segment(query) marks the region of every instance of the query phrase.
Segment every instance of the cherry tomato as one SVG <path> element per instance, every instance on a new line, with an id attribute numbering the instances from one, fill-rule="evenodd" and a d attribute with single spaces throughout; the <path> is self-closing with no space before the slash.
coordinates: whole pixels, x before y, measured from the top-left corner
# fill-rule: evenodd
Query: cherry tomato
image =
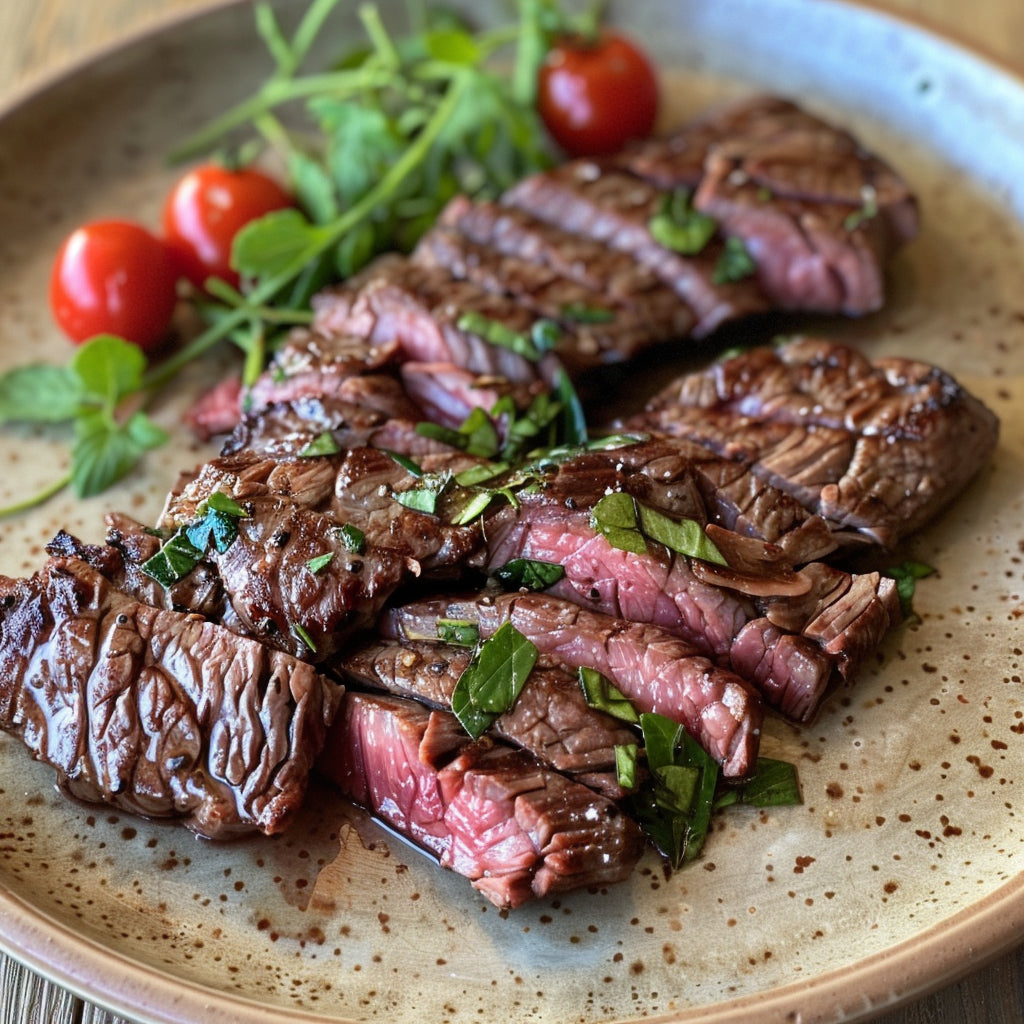
<path id="1" fill-rule="evenodd" d="M 272 178 L 254 169 L 230 170 L 222 166 L 210 164 L 197 167 L 187 173 L 172 189 L 163 207 L 163 230 L 168 243 L 178 255 L 183 273 L 199 289 L 210 276 L 220 277 L 237 288 L 239 279 L 230 262 L 232 244 L 235 236 L 242 227 L 267 213 L 294 205 L 293 200 Z"/>
<path id="2" fill-rule="evenodd" d="M 546 127 L 557 143 L 571 156 L 595 156 L 615 152 L 629 140 L 648 136 L 652 130 L 658 112 L 659 96 L 657 77 L 650 61 L 634 43 L 619 33 L 604 29 L 593 42 L 576 36 L 563 39 L 550 50 L 539 72 L 537 107 Z"/>
<path id="3" fill-rule="evenodd" d="M 88 223 L 78 228 L 67 237 L 59 249 L 52 268 L 50 282 L 50 307 L 57 324 L 74 342 L 79 343 L 97 334 L 112 333 L 132 342 L 147 352 L 156 349 L 166 336 L 176 302 L 178 272 L 173 256 L 163 242 L 141 225 L 123 220 L 102 220 Z"/>

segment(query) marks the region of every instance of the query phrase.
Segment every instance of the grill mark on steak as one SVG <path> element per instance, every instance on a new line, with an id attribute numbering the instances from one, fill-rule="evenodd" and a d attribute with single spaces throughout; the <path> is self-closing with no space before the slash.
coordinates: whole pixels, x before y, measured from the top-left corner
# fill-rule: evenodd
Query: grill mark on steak
<path id="1" fill-rule="evenodd" d="M 759 347 L 671 383 L 650 401 L 644 411 L 624 422 L 627 429 L 659 431 L 686 437 L 727 457 L 738 452 L 758 478 L 791 495 L 811 512 L 827 520 L 841 543 L 856 535 L 887 549 L 937 515 L 989 459 L 998 439 L 998 421 L 992 412 L 940 369 L 911 359 L 885 358 L 871 362 L 853 349 L 816 338 L 801 338 L 780 347 Z"/>
<path id="2" fill-rule="evenodd" d="M 497 737 L 528 751 L 542 762 L 615 799 L 623 795 L 615 776 L 615 746 L 636 743 L 635 734 L 621 721 L 586 704 L 577 676 L 558 665 L 536 664 L 513 707 L 498 717 L 490 729 Z M 451 698 L 457 682 L 472 660 L 473 650 L 437 642 L 374 639 L 346 652 L 336 667 L 350 689 L 367 687 L 418 700 L 436 708 L 451 711 Z"/>
<path id="3" fill-rule="evenodd" d="M 717 285 L 712 281 L 716 264 L 722 252 L 722 240 L 712 240 L 696 255 L 684 256 L 655 242 L 647 224 L 660 209 L 663 193 L 649 183 L 614 170 L 606 170 L 593 161 L 576 160 L 522 180 L 502 196 L 502 202 L 566 231 L 584 235 L 626 254 L 657 275 L 688 305 L 696 321 L 691 335 L 700 339 L 728 321 L 767 310 L 767 303 L 754 278 Z"/>
<path id="4" fill-rule="evenodd" d="M 318 753 L 341 691 L 302 662 L 194 616 L 153 608 L 116 591 L 100 573 L 78 558 L 54 557 L 29 580 L 0 579 L 0 727 L 20 737 L 36 758 L 56 769 L 61 788 L 77 799 L 108 804 L 150 818 L 177 818 L 198 834 L 216 839 L 256 830 L 271 834 L 283 831 L 303 801 L 310 767 Z"/>
<path id="5" fill-rule="evenodd" d="M 763 714 L 760 697 L 746 681 L 709 660 L 700 649 L 659 627 L 596 613 L 547 595 L 507 594 L 464 597 L 443 596 L 405 604 L 385 611 L 381 631 L 400 640 L 436 637 L 438 619 L 467 619 L 478 624 L 482 636 L 490 636 L 507 620 L 541 651 L 574 668 L 591 667 L 607 676 L 640 711 L 662 714 L 681 724 L 722 767 L 723 775 L 737 779 L 751 773 L 755 764 Z"/>
<path id="6" fill-rule="evenodd" d="M 574 888 L 615 883 L 628 877 L 645 847 L 639 827 L 606 798 L 542 766 L 526 754 L 487 740 L 473 741 L 461 734 L 454 717 L 396 697 L 346 694 L 318 767 L 349 797 L 435 856 L 441 865 L 469 878 L 474 887 L 499 908 L 514 908 L 531 899 L 547 897 Z"/>
<path id="7" fill-rule="evenodd" d="M 803 309 L 859 315 L 880 308 L 884 297 L 883 264 L 898 247 L 915 237 L 919 229 L 917 205 L 902 177 L 859 144 L 848 132 L 777 96 L 754 96 L 726 105 L 699 118 L 672 138 L 646 140 L 613 161 L 662 189 L 692 188 L 694 208 L 714 218 L 724 233 L 741 239 L 757 265 L 760 283 L 771 303 L 781 309 Z"/>

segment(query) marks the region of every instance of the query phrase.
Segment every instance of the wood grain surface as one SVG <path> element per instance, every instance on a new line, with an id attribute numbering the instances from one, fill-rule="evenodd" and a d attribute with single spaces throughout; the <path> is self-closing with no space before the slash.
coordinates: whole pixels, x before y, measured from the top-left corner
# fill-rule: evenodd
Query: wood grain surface
<path id="1" fill-rule="evenodd" d="M 212 5 L 210 0 L 0 0 L 0 104 L 101 49 L 171 18 Z M 1021 1024 L 1024 1020 L 1024 946 L 932 995 L 878 1018 L 881 1024 Z M 875 0 L 872 6 L 895 12 L 938 30 L 1024 76 L 1024 0 Z M 0 1024 L 116 1024 L 122 1019 L 85 1003 L 22 967 L 16 960 L 0 954 Z"/>

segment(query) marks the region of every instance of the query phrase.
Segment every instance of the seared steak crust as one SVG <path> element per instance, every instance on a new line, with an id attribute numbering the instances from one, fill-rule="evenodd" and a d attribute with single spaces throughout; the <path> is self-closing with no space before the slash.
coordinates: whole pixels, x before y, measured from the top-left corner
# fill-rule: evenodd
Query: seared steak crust
<path id="1" fill-rule="evenodd" d="M 782 346 L 753 349 L 673 382 L 624 425 L 629 429 L 658 431 L 690 439 L 726 458 L 740 458 L 758 480 L 792 496 L 813 514 L 827 520 L 837 538 L 860 538 L 888 548 L 936 516 L 988 460 L 997 442 L 998 424 L 995 415 L 947 374 L 933 366 L 905 358 L 882 358 L 873 363 L 851 348 L 816 338 L 800 338 Z"/>
<path id="2" fill-rule="evenodd" d="M 97 571 L 79 559 L 56 557 L 30 580 L 0 580 L 0 727 L 19 736 L 36 757 L 55 768 L 62 788 L 78 799 L 109 804 L 151 818 L 177 818 L 203 837 L 222 838 L 250 831 L 276 833 L 285 828 L 302 803 L 311 766 L 319 752 L 341 691 L 304 663 L 197 617 L 154 608 L 121 594 Z"/>

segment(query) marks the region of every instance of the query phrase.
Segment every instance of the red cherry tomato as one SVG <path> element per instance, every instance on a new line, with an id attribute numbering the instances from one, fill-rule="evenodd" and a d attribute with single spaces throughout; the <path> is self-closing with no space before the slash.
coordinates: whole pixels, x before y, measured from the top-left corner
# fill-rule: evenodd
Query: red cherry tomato
<path id="1" fill-rule="evenodd" d="M 595 156 L 615 152 L 629 140 L 648 136 L 652 130 L 658 112 L 659 94 L 657 78 L 652 64 L 637 46 L 621 34 L 604 29 L 593 42 L 577 37 L 567 37 L 550 50 L 539 72 L 537 107 L 546 127 L 557 143 L 571 156 Z"/>
<path id="2" fill-rule="evenodd" d="M 251 221 L 273 211 L 293 206 L 293 200 L 272 178 L 254 169 L 233 170 L 210 164 L 194 168 L 177 183 L 168 196 L 163 209 L 163 230 L 168 243 L 178 255 L 183 274 L 197 287 L 202 288 L 208 277 L 218 277 L 237 287 L 240 279 L 230 264 L 232 243 L 239 230 Z"/>
<path id="3" fill-rule="evenodd" d="M 61 245 L 52 268 L 50 282 L 50 307 L 57 324 L 74 342 L 79 343 L 97 334 L 111 333 L 133 342 L 145 351 L 153 351 L 165 339 L 177 298 L 176 286 L 178 273 L 174 259 L 165 244 L 142 226 L 129 221 L 106 220 L 87 223 L 74 231 Z"/>

